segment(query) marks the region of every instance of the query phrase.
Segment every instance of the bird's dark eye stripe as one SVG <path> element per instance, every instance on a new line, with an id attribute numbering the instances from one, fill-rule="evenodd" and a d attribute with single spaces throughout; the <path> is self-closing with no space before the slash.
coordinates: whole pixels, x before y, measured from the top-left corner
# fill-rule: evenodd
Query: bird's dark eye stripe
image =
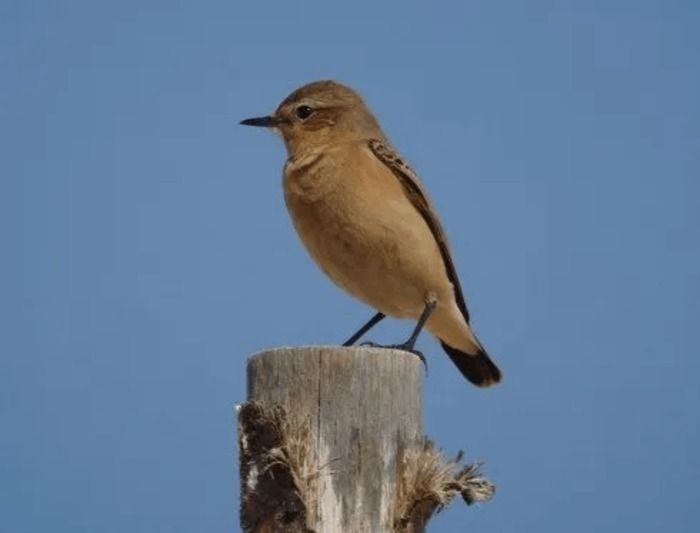
<path id="1" fill-rule="evenodd" d="M 307 118 L 312 115 L 314 111 L 310 106 L 304 105 L 300 105 L 302 106 L 297 107 L 295 111 L 297 117 L 303 120 Z"/>

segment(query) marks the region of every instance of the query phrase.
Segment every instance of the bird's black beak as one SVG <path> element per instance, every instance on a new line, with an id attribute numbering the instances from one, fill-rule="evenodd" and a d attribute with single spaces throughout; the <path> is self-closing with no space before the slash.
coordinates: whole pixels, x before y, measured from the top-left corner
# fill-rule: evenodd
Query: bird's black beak
<path id="1" fill-rule="evenodd" d="M 278 117 L 274 116 L 266 116 L 262 117 L 250 118 L 240 121 L 240 125 L 244 125 L 262 127 L 275 127 L 279 125 L 282 121 Z"/>

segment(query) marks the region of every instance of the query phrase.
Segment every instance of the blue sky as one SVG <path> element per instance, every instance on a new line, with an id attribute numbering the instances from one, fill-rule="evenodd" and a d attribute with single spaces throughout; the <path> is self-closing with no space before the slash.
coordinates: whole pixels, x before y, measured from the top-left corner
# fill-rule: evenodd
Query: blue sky
<path id="1" fill-rule="evenodd" d="M 3 2 L 0 6 L 0 233 L 2 240 L 0 319 L 0 474 L 0 532 L 225 532 L 237 530 L 238 485 L 233 406 L 245 398 L 245 356 L 268 346 L 340 342 L 372 313 L 329 283 L 309 260 L 293 231 L 282 201 L 280 176 L 285 150 L 268 132 L 237 126 L 241 118 L 267 113 L 294 87 L 315 79 L 336 78 L 359 89 L 378 116 L 389 136 L 423 178 L 448 232 L 477 331 L 505 372 L 504 384 L 486 392 L 467 385 L 431 338 L 418 341 L 432 365 L 423 390 L 427 433 L 450 454 L 464 448 L 469 458 L 482 459 L 499 492 L 493 501 L 475 509 L 456 504 L 434 519 L 432 531 L 648 532 L 698 530 L 700 498 L 700 353 L 696 336 L 700 314 L 700 124 L 699 3 L 687 1 L 528 2 L 327 2 Z M 411 324 L 386 320 L 370 337 L 378 341 L 403 340 Z"/>

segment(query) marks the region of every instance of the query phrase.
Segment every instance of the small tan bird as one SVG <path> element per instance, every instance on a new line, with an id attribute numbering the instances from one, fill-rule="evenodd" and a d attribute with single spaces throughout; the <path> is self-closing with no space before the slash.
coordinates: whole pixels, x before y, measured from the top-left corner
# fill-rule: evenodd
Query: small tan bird
<path id="1" fill-rule="evenodd" d="M 501 374 L 476 337 L 469 324 L 469 315 L 443 229 L 416 174 L 389 144 L 376 119 L 356 92 L 334 81 L 317 81 L 304 86 L 291 93 L 270 116 L 243 120 L 240 124 L 274 128 L 283 137 L 288 153 L 283 180 L 285 200 L 296 230 L 315 262 L 338 285 L 379 312 L 344 344 L 351 345 L 386 315 L 417 320 L 417 324 L 409 339 L 396 347 L 422 355 L 413 348 L 423 325 L 440 341 L 444 349 L 465 377 L 478 386 L 487 386 L 500 382 Z"/>

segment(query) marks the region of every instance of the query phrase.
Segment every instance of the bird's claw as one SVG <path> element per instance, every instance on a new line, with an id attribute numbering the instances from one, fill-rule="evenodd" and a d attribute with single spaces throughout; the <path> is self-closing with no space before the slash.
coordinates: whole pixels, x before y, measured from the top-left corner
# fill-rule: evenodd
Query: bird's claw
<path id="1" fill-rule="evenodd" d="M 427 361 L 425 357 L 422 352 L 406 344 L 396 344 L 384 345 L 376 343 L 370 341 L 366 341 L 362 343 L 361 342 L 360 346 L 372 347 L 377 348 L 392 349 L 399 350 L 410 353 L 418 357 L 423 364 L 427 375 L 428 371 L 428 366 Z"/>

